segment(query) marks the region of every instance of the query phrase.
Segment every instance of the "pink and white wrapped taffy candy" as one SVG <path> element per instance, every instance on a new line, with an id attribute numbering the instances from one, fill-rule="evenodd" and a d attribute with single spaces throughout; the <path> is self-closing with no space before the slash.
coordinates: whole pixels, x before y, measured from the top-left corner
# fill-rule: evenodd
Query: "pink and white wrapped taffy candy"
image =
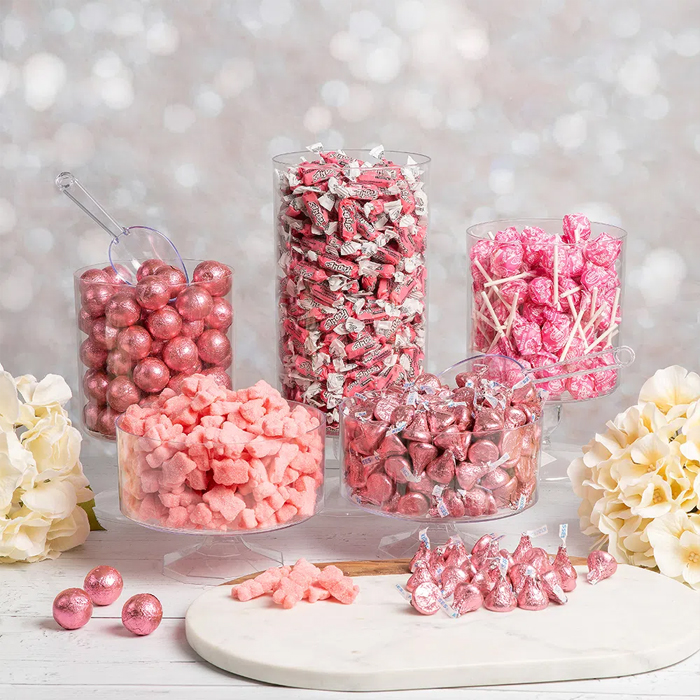
<path id="1" fill-rule="evenodd" d="M 469 263 L 472 280 L 470 348 L 477 352 L 502 354 L 541 370 L 533 377 L 550 380 L 544 386 L 551 400 L 582 400 L 610 393 L 618 382 L 616 368 L 604 369 L 615 364 L 613 351 L 617 347 L 622 319 L 621 291 L 622 287 L 625 231 L 615 226 L 592 223 L 582 214 L 569 214 L 561 221 L 548 219 L 478 224 L 468 230 Z"/>

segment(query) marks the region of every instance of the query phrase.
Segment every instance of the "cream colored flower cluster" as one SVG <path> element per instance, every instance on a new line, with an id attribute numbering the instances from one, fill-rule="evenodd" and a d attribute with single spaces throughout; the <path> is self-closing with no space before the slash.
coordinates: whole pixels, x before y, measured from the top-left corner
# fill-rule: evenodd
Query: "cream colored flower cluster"
<path id="1" fill-rule="evenodd" d="M 576 494 L 582 498 L 579 514 L 583 533 L 607 536 L 609 552 L 620 562 L 658 569 L 664 574 L 700 590 L 700 513 L 698 509 L 700 498 L 700 376 L 679 366 L 672 366 L 656 372 L 642 387 L 638 403 L 607 423 L 607 431 L 595 436 L 583 449 L 583 457 L 572 461 L 568 471 Z"/>
<path id="2" fill-rule="evenodd" d="M 14 378 L 0 366 L 0 563 L 23 561 L 31 562 L 58 557 L 63 552 L 84 542 L 90 530 L 87 514 L 79 505 L 93 498 L 79 460 L 81 435 L 72 425 L 63 406 L 71 397 L 71 391 L 63 377 L 50 374 L 40 381 L 30 375 Z"/>

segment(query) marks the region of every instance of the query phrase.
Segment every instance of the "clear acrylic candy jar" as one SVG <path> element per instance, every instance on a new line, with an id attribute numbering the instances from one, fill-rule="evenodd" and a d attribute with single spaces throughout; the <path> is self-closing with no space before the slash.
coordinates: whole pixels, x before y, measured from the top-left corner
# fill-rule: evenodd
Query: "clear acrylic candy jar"
<path id="1" fill-rule="evenodd" d="M 80 403 L 84 428 L 93 436 L 114 440 L 116 435 L 115 420 L 133 403 L 143 403 L 167 387 L 177 389 L 183 378 L 198 372 L 215 375 L 223 386 L 231 387 L 233 374 L 233 269 L 216 261 L 184 260 L 188 278 L 163 260 L 145 262 L 136 286 L 124 283 L 110 263 L 78 269 L 74 274 L 74 284 L 79 353 Z"/>
<path id="2" fill-rule="evenodd" d="M 199 536 L 196 542 L 164 555 L 163 570 L 166 575 L 186 583 L 211 584 L 285 563 L 282 552 L 261 545 L 258 536 L 304 522 L 323 508 L 325 461 L 325 422 L 323 413 L 312 407 L 290 402 L 290 416 L 300 428 L 295 437 L 270 437 L 250 433 L 245 440 L 225 440 L 223 423 L 220 438 L 200 442 L 190 438 L 191 432 L 173 440 L 159 437 L 158 427 L 150 431 L 132 421 L 130 412 L 117 419 L 117 436 L 120 508 L 125 517 L 150 529 Z"/>
<path id="3" fill-rule="evenodd" d="M 570 215 L 563 219 L 521 219 L 488 222 L 471 226 L 467 231 L 468 264 L 471 271 L 469 349 L 474 352 L 497 353 L 516 359 L 527 368 L 534 368 L 537 379 L 553 378 L 539 385 L 548 392 L 548 402 L 581 401 L 613 393 L 618 383 L 618 371 L 604 367 L 617 365 L 614 350 L 621 342 L 626 232 L 619 227 L 589 221 L 581 215 Z"/>
<path id="4" fill-rule="evenodd" d="M 407 381 L 422 371 L 425 349 L 426 315 L 426 247 L 429 207 L 427 198 L 429 158 L 423 155 L 374 149 L 339 152 L 305 152 L 284 154 L 273 158 L 275 227 L 278 267 L 277 294 L 279 383 L 286 399 L 306 402 L 327 412 L 328 434 L 337 435 L 339 423 L 338 409 L 343 398 L 361 390 L 377 390 Z"/>
<path id="5" fill-rule="evenodd" d="M 290 402 L 291 411 L 305 412 L 306 431 L 294 437 L 269 437 L 251 433 L 245 441 L 208 440 L 204 442 L 189 439 L 186 433 L 176 440 L 160 439 L 153 431 L 130 428 L 131 433 L 122 427 L 125 419 L 117 420 L 120 507 L 124 515 L 139 524 L 156 529 L 188 533 L 237 534 L 274 530 L 299 523 L 314 515 L 322 507 L 325 458 L 325 422 L 322 413 L 315 408 Z"/>
<path id="6" fill-rule="evenodd" d="M 365 393 L 345 400 L 341 412 L 341 474 L 343 495 L 362 508 L 384 515 L 429 524 L 482 522 L 513 516 L 536 504 L 540 462 L 542 405 L 541 398 L 516 361 L 496 356 L 480 356 L 460 363 L 437 378 L 442 382 L 454 375 L 458 389 L 446 392 L 433 382 L 433 391 L 417 395 L 413 388 L 399 400 L 398 395 Z M 472 395 L 481 391 L 482 379 L 491 383 L 495 408 L 485 405 L 477 413 Z"/>

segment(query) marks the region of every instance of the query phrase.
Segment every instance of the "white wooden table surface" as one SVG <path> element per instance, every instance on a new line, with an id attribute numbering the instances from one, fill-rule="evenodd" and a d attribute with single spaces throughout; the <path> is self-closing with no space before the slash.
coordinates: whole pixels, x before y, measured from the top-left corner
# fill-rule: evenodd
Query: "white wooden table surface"
<path id="1" fill-rule="evenodd" d="M 152 532 L 134 525 L 108 524 L 107 532 L 93 532 L 86 544 L 53 561 L 26 565 L 0 566 L 0 699 L 5 700 L 82 700 L 95 697 L 103 700 L 165 697 L 175 700 L 335 698 L 345 694 L 282 688 L 259 683 L 225 673 L 199 659 L 185 641 L 184 616 L 188 606 L 205 588 L 183 584 L 162 575 L 162 556 L 189 543 L 189 538 Z M 460 697 L 472 700 L 575 700 L 598 698 L 628 699 L 645 697 L 692 698 L 700 697 L 700 653 L 683 662 L 656 672 L 620 678 L 480 688 L 372 693 L 367 696 L 438 700 Z M 404 523 L 362 513 L 348 517 L 326 514 L 258 541 L 283 551 L 287 560 L 303 556 L 312 561 L 375 558 L 380 537 L 407 529 Z M 96 607 L 91 621 L 81 630 L 70 632 L 58 628 L 51 615 L 52 599 L 66 587 L 80 586 L 87 571 L 100 563 L 118 567 L 126 583 L 121 599 L 110 607 Z M 556 524 L 565 520 L 570 524 L 569 552 L 585 556 L 591 543 L 577 532 L 576 502 L 568 486 L 544 487 L 538 504 L 528 512 L 490 525 L 487 530 L 507 534 L 506 544 L 510 549 L 517 541 L 518 532 L 547 523 L 551 532 L 537 541 L 540 546 L 556 547 Z M 138 592 L 153 592 L 163 603 L 164 619 L 158 630 L 149 637 L 135 638 L 121 626 L 120 609 L 127 597 Z M 330 506 L 339 511 L 340 502 L 332 496 Z M 337 479 L 337 471 L 329 472 L 329 483 Z M 482 535 L 484 528 L 466 531 Z"/>

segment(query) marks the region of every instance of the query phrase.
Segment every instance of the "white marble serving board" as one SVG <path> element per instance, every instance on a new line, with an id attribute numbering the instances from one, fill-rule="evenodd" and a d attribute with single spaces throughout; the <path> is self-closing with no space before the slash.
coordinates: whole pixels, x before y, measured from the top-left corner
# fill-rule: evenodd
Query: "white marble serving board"
<path id="1" fill-rule="evenodd" d="M 483 609 L 454 620 L 441 612 L 427 617 L 415 612 L 394 587 L 407 581 L 406 574 L 355 578 L 361 589 L 355 604 L 348 606 L 330 602 L 301 603 L 291 610 L 283 610 L 267 597 L 243 603 L 230 598 L 230 585 L 210 589 L 191 604 L 186 616 L 187 641 L 199 655 L 217 667 L 239 675 L 278 685 L 326 690 L 369 691 L 505 684 L 622 676 L 658 669 L 683 660 L 700 648 L 700 595 L 681 584 L 654 572 L 622 565 L 614 576 L 593 587 L 585 581 L 585 567 L 579 567 L 579 582 L 565 606 L 550 605 L 545 611 L 531 612 L 518 609 L 508 614 L 490 612 Z"/>

